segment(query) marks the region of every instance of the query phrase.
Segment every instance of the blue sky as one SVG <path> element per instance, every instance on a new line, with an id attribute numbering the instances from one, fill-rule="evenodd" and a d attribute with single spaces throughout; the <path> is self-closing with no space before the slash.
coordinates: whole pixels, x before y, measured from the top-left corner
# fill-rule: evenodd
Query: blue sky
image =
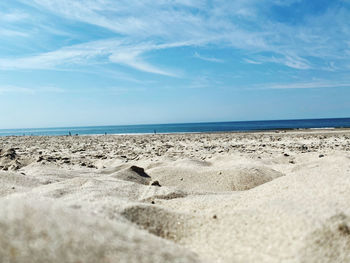
<path id="1" fill-rule="evenodd" d="M 151 123 L 221 121 L 338 117 L 350 117 L 350 0 L 344 0 L 206 0 L 13 0 L 0 2 L 0 128 L 12 128 Z"/>

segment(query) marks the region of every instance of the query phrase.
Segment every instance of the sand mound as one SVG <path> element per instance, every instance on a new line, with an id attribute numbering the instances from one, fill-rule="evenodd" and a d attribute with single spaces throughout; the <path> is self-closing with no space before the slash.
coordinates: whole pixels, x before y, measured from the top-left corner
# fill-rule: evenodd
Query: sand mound
<path id="1" fill-rule="evenodd" d="M 176 241 L 182 238 L 185 233 L 186 216 L 165 210 L 165 209 L 150 205 L 135 205 L 127 208 L 120 214 L 130 221 L 140 226 L 144 229 L 151 233 L 160 237 Z"/>
<path id="2" fill-rule="evenodd" d="M 111 177 L 116 178 L 122 180 L 129 181 L 137 183 L 146 185 L 150 184 L 151 178 L 147 173 L 145 173 L 144 169 L 140 167 L 136 166 L 131 166 L 131 167 L 124 169 L 115 173 L 111 174 Z"/>
<path id="3" fill-rule="evenodd" d="M 56 263 L 67 262 L 82 262 L 86 263 L 115 262 L 198 262 L 196 255 L 165 240 L 151 235 L 144 231 L 138 230 L 130 225 L 94 218 L 81 212 L 77 213 L 72 209 L 63 208 L 45 200 L 25 201 L 17 198 L 6 200 L 0 200 L 1 211 L 0 216 L 0 254 L 1 262 L 35 263 L 46 262 Z"/>
<path id="4" fill-rule="evenodd" d="M 20 137 L 0 138 L 1 145 L 0 160 L 10 170 L 9 164 L 17 160 L 23 167 L 15 171 L 0 171 L 0 263 L 46 262 L 199 262 L 196 253 L 210 262 L 269 262 L 350 262 L 350 176 L 349 133 L 327 132 L 328 137 L 295 131 L 284 134 L 276 133 L 160 135 L 122 136 Z M 149 183 L 159 181 L 159 186 Z"/>
<path id="5" fill-rule="evenodd" d="M 301 250 L 300 255 L 301 257 L 300 262 L 316 262 L 350 262 L 350 217 L 342 213 L 341 213 L 331 217 L 331 218 L 324 223 L 321 227 L 310 234 L 305 238 L 305 247 Z M 344 251 L 348 251 L 348 253 L 344 253 Z"/>
<path id="6" fill-rule="evenodd" d="M 212 165 L 213 164 L 207 161 L 198 160 L 194 159 L 186 159 L 184 160 L 176 161 L 171 164 L 175 167 L 190 167 L 197 168 L 208 167 Z"/>
<path id="7" fill-rule="evenodd" d="M 168 187 L 158 187 L 145 185 L 117 179 L 109 176 L 96 176 L 92 178 L 77 177 L 72 179 L 68 179 L 63 181 L 40 186 L 25 194 L 26 197 L 34 199 L 42 197 L 55 200 L 65 206 L 92 213 L 92 217 L 98 215 L 102 217 L 119 221 L 125 218 L 119 215 L 125 208 L 135 203 L 157 203 L 161 200 L 167 200 L 179 198 L 186 196 L 184 192 Z"/>
<path id="8" fill-rule="evenodd" d="M 190 195 L 181 199 L 173 199 L 166 202 L 167 209 L 181 213 L 186 213 L 194 215 L 187 223 L 190 234 L 182 238 L 179 242 L 199 254 L 209 258 L 214 262 L 342 262 L 350 262 L 350 233 L 349 206 L 350 176 L 345 171 L 350 171 L 348 159 L 343 156 L 334 156 L 328 160 L 308 159 L 311 155 L 304 155 L 304 162 L 310 163 L 293 174 L 281 177 L 248 191 L 197 195 Z"/>
<path id="9" fill-rule="evenodd" d="M 184 163 L 171 163 L 165 166 L 156 167 L 148 170 L 153 179 L 159 181 L 161 185 L 168 186 L 175 186 L 186 191 L 197 191 L 201 192 L 205 191 L 209 192 L 228 191 L 237 191 L 248 190 L 270 181 L 276 178 L 283 176 L 283 174 L 270 168 L 258 166 L 247 167 L 235 166 L 216 166 L 210 165 L 206 162 L 192 162 L 186 161 L 184 166 Z"/>
<path id="10" fill-rule="evenodd" d="M 0 172 L 0 197 L 15 193 L 17 192 L 21 192 L 28 191 L 38 186 L 42 185 L 42 183 L 38 180 L 29 176 L 12 172 Z"/>
<path id="11" fill-rule="evenodd" d="M 247 168 L 242 168 L 237 170 L 233 175 L 231 178 L 232 182 L 231 186 L 234 191 L 248 190 L 256 187 L 263 184 L 271 181 L 279 177 L 283 176 L 285 175 L 281 173 L 272 169 L 265 167 L 251 167 Z"/>

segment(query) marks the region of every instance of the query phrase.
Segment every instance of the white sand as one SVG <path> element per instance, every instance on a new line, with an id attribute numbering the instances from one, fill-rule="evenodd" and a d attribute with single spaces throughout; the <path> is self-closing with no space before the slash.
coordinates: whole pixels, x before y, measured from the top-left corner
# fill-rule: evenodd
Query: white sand
<path id="1" fill-rule="evenodd" d="M 350 130 L 314 130 L 287 132 L 160 135 L 124 136 L 16 137 L 1 137 L 0 142 L 0 262 L 221 262 L 350 262 Z"/>

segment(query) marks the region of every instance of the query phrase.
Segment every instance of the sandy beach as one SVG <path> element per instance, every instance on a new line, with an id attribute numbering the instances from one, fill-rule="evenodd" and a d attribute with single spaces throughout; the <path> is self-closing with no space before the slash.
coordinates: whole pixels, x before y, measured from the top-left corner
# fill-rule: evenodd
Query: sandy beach
<path id="1" fill-rule="evenodd" d="M 335 129 L 331 130 L 281 131 L 239 133 L 73 136 L 40 136 L 0 137 L 0 262 L 15 262 L 173 262 L 350 262 L 350 129 Z"/>

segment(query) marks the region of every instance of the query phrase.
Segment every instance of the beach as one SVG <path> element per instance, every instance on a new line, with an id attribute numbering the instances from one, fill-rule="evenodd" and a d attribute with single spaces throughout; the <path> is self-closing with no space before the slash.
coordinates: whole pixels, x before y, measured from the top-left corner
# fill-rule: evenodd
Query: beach
<path id="1" fill-rule="evenodd" d="M 303 130 L 252 132 L 121 135 L 63 136 L 16 136 L 0 137 L 0 262 L 216 262 L 350 262 L 350 129 L 310 129 Z"/>

